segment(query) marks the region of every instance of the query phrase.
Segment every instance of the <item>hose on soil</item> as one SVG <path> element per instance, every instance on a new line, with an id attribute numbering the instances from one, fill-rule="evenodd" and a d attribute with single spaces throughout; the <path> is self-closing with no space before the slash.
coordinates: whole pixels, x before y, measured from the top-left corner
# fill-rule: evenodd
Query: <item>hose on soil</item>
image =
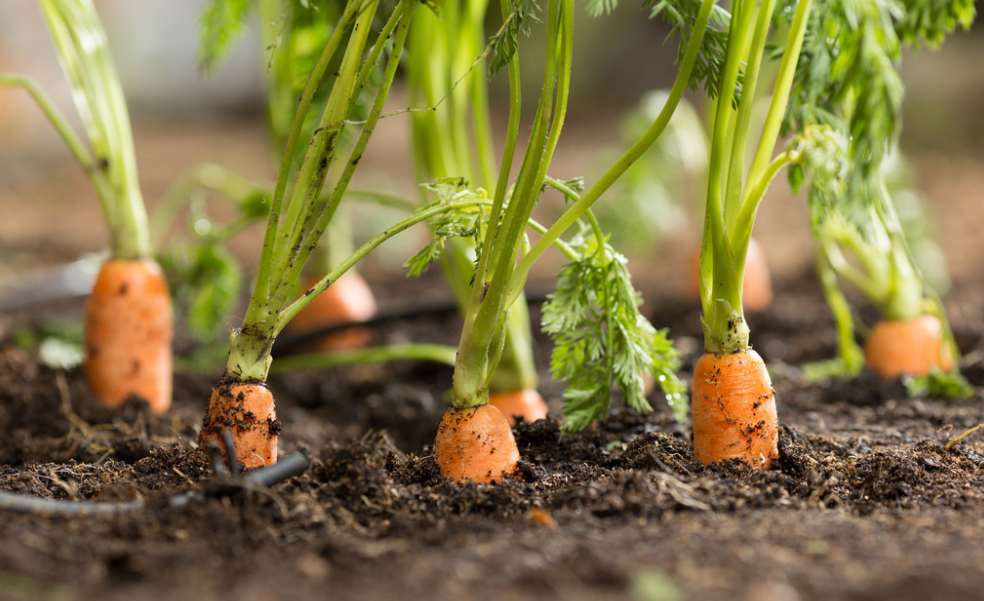
<path id="1" fill-rule="evenodd" d="M 352 328 L 373 326 L 391 322 L 427 316 L 458 312 L 458 306 L 452 298 L 447 300 L 414 304 L 404 307 L 392 309 L 388 311 L 382 311 L 373 317 L 365 320 L 323 326 L 298 333 L 282 332 L 275 341 L 271 352 L 275 356 L 288 354 L 292 348 L 297 347 L 325 335 Z M 531 305 L 543 303 L 547 297 L 546 293 L 527 294 L 527 302 Z"/>
<path id="2" fill-rule="evenodd" d="M 142 509 L 147 505 L 144 500 L 115 502 L 68 501 L 34 497 L 0 490 L 0 511 L 11 511 L 23 513 L 42 513 L 72 515 L 112 515 Z M 292 453 L 274 465 L 261 468 L 243 475 L 239 480 L 248 485 L 270 487 L 292 477 L 304 473 L 310 464 L 309 458 L 300 453 Z M 204 490 L 173 495 L 167 503 L 173 507 L 184 507 L 208 497 Z M 226 480 L 224 484 L 235 484 L 237 480 Z"/>

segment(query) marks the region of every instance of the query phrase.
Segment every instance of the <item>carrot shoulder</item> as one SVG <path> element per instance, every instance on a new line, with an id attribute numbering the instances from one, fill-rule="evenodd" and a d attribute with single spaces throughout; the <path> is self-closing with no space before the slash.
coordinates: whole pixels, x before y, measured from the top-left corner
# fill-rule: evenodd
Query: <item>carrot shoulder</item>
<path id="1" fill-rule="evenodd" d="M 227 380 L 214 387 L 199 437 L 199 446 L 205 450 L 211 441 L 216 441 L 222 449 L 222 432 L 228 428 L 235 444 L 236 457 L 243 467 L 250 468 L 271 465 L 277 462 L 279 433 L 281 426 L 276 416 L 273 395 L 264 383 L 231 381 Z"/>
<path id="2" fill-rule="evenodd" d="M 942 325 L 936 316 L 925 314 L 910 320 L 884 321 L 877 323 L 865 343 L 865 352 L 867 364 L 884 377 L 896 377 L 902 375 L 927 375 L 932 368 L 938 368 L 944 371 L 950 370 L 953 365 L 952 355 L 944 340 Z"/>
<path id="3" fill-rule="evenodd" d="M 459 482 L 467 480 L 483 483 L 498 481 L 513 474 L 516 470 L 520 455 L 511 430 L 501 411 L 490 405 L 483 405 L 478 407 L 459 410 L 452 408 L 446 412 L 439 426 L 435 442 L 436 459 L 444 475 Z"/>
<path id="4" fill-rule="evenodd" d="M 520 390 L 508 392 L 489 391 L 489 404 L 499 409 L 505 417 L 510 427 L 516 426 L 516 416 L 521 417 L 527 422 L 531 422 L 546 418 L 548 411 L 548 407 L 540 394 L 534 388 L 525 388 Z"/>
<path id="5" fill-rule="evenodd" d="M 692 406 L 695 458 L 706 465 L 724 459 L 738 459 L 761 469 L 770 467 L 772 460 L 778 456 L 778 423 L 773 388 L 763 360 L 755 351 L 750 350 L 726 355 L 706 353 L 698 361 L 694 375 Z"/>
<path id="6" fill-rule="evenodd" d="M 333 283 L 290 321 L 287 330 L 297 333 L 322 327 L 366 320 L 374 316 L 377 309 L 376 302 L 369 286 L 359 274 L 350 270 Z M 360 348 L 368 344 L 372 334 L 365 328 L 352 328 L 322 336 L 308 344 L 309 350 L 325 352 Z M 313 280 L 306 283 L 309 290 L 318 280 Z"/>
<path id="7" fill-rule="evenodd" d="M 173 316 L 169 291 L 161 269 L 155 261 L 148 259 L 130 260 L 112 259 L 103 263 L 86 305 L 85 320 L 86 359 L 84 369 L 93 393 L 98 400 L 109 406 L 119 406 L 132 395 L 148 401 L 152 411 L 159 413 L 167 410 L 171 405 Z"/>

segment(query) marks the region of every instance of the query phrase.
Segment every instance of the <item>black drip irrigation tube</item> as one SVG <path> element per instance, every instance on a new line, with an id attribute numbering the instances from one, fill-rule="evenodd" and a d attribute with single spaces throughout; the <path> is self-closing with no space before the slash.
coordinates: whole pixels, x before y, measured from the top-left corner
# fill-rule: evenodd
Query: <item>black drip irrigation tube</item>
<path id="1" fill-rule="evenodd" d="M 228 430 L 223 430 L 223 441 L 230 466 L 226 467 L 222 461 L 218 446 L 213 442 L 209 449 L 209 456 L 214 470 L 219 479 L 217 490 L 209 491 L 204 490 L 182 493 L 170 497 L 168 504 L 173 507 L 184 507 L 203 500 L 211 494 L 226 494 L 235 490 L 252 486 L 271 487 L 292 477 L 303 474 L 310 465 L 310 460 L 301 453 L 290 454 L 275 464 L 243 474 L 236 460 L 231 434 Z M 69 501 L 34 497 L 0 490 L 0 511 L 73 515 L 113 515 L 142 509 L 147 505 L 144 500 L 115 502 Z"/>
<path id="2" fill-rule="evenodd" d="M 272 352 L 273 356 L 282 356 L 290 353 L 297 347 L 325 335 L 353 328 L 374 326 L 386 323 L 433 315 L 437 315 L 458 312 L 458 307 L 454 300 L 444 300 L 427 303 L 418 303 L 381 312 L 371 318 L 361 321 L 341 323 L 313 328 L 306 331 L 294 333 L 282 332 L 274 342 Z M 547 293 L 527 294 L 527 302 L 531 305 L 543 304 L 547 297 Z"/>

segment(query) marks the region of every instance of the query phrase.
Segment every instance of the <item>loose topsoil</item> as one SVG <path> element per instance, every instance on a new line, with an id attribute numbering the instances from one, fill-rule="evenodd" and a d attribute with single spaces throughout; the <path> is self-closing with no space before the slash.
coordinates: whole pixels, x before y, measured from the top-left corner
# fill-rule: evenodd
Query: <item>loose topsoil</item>
<path id="1" fill-rule="evenodd" d="M 269 488 L 218 476 L 195 444 L 204 405 L 217 374 L 176 376 L 175 409 L 163 416 L 152 415 L 136 400 L 113 412 L 92 402 L 80 371 L 53 371 L 7 341 L 0 348 L 0 489 L 41 498 L 101 503 L 143 501 L 143 508 L 104 515 L 0 511 L 0 598 L 5 599 L 558 599 L 733 599 L 791 601 L 802 599 L 954 599 L 984 597 L 984 445 L 972 436 L 946 450 L 946 441 L 984 420 L 984 369 L 974 360 L 984 329 L 984 310 L 970 285 L 957 285 L 958 341 L 971 356 L 965 372 L 978 392 L 968 401 L 907 398 L 901 385 L 868 375 L 850 383 L 808 383 L 795 367 L 833 354 L 834 329 L 811 272 L 780 284 L 774 307 L 750 319 L 754 343 L 772 367 L 782 428 L 779 459 L 769 471 L 754 471 L 737 464 L 703 466 L 693 460 L 688 424 L 674 424 L 665 405 L 654 398 L 656 411 L 645 416 L 619 408 L 607 420 L 580 434 L 562 434 L 555 419 L 516 426 L 515 433 L 524 461 L 523 478 L 492 485 L 457 484 L 442 478 L 428 447 L 445 404 L 451 369 L 413 362 L 278 374 L 271 379 L 283 428 L 281 453 L 304 452 L 312 461 L 306 473 Z M 669 327 L 684 353 L 686 379 L 699 351 L 699 315 L 693 303 L 661 290 L 647 290 L 647 308 L 654 323 Z M 459 321 L 448 313 L 378 327 L 374 342 L 421 340 L 453 343 Z M 543 391 L 556 412 L 563 387 L 544 374 Z M 539 365 L 545 365 L 550 344 L 539 338 Z M 55 309 L 77 314 L 80 302 Z"/>

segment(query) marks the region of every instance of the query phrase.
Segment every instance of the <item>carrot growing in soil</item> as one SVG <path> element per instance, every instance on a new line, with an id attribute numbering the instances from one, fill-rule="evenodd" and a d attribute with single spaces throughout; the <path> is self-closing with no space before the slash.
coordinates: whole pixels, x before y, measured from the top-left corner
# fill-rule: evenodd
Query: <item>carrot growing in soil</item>
<path id="1" fill-rule="evenodd" d="M 756 211 L 767 186 L 781 168 L 807 153 L 788 151 L 772 159 L 811 9 L 812 0 L 801 0 L 777 16 L 787 20 L 782 58 L 757 150 L 750 168 L 746 171 L 744 163 L 754 99 L 775 9 L 775 2 L 734 1 L 724 49 L 713 67 L 716 71 L 715 84 L 710 90 L 716 97 L 700 263 L 700 282 L 705 350 L 694 371 L 692 405 L 695 457 L 705 464 L 724 459 L 736 459 L 766 469 L 777 455 L 778 422 L 771 380 L 760 356 L 749 346 L 749 328 L 744 321 L 741 286 L 750 236 Z"/>
<path id="2" fill-rule="evenodd" d="M 338 206 L 381 113 L 404 46 L 413 7 L 411 0 L 401 0 L 386 18 L 386 22 L 375 43 L 368 46 L 371 25 L 380 6 L 376 0 L 352 0 L 346 3 L 307 81 L 284 146 L 283 159 L 270 205 L 259 270 L 242 326 L 230 332 L 231 344 L 225 375 L 213 391 L 199 440 L 203 446 L 219 438 L 224 428 L 231 428 L 238 458 L 246 467 L 276 463 L 279 425 L 265 382 L 269 371 L 273 342 L 288 322 L 372 248 L 413 223 L 404 223 L 386 230 L 349 257 L 312 288 L 291 302 L 291 295 L 303 267 Z M 365 84 L 375 70 L 392 34 L 392 45 L 369 111 L 353 148 L 326 202 L 319 201 L 330 166 L 338 159 L 339 135 L 346 129 Z M 319 84 L 344 40 L 344 48 L 325 106 L 299 167 L 294 169 L 295 150 L 301 139 L 304 123 Z M 251 415 L 250 420 L 237 420 L 238 415 Z"/>
<path id="3" fill-rule="evenodd" d="M 463 178 L 472 189 L 491 190 L 497 179 L 493 151 L 487 80 L 483 63 L 476 65 L 474 57 L 482 54 L 487 0 L 451 0 L 445 3 L 439 16 L 423 7 L 418 7 L 409 40 L 408 83 L 411 104 L 434 107 L 433 111 L 415 112 L 412 116 L 412 135 L 417 175 L 425 203 L 433 198 L 434 188 L 426 183 L 453 177 Z M 489 403 L 502 411 L 511 426 L 517 416 L 529 422 L 547 417 L 547 405 L 537 390 L 538 378 L 533 358 L 530 322 L 525 296 L 520 295 L 508 313 L 503 352 L 489 383 Z M 441 255 L 441 264 L 462 312 L 469 296 L 469 283 L 474 271 L 475 243 L 466 236 L 447 239 Z M 420 270 L 413 270 L 411 275 L 419 275 Z"/>
<path id="4" fill-rule="evenodd" d="M 733 458 L 765 469 L 777 455 L 777 423 L 772 386 L 760 358 L 749 348 L 749 331 L 743 316 L 739 284 L 757 208 L 768 185 L 783 167 L 790 166 L 790 178 L 796 186 L 809 174 L 814 221 L 843 198 L 865 199 L 874 171 L 895 135 L 901 87 L 893 62 L 899 47 L 894 27 L 914 18 L 909 27 L 937 26 L 954 20 L 929 15 L 949 8 L 918 1 L 899 9 L 877 1 L 800 0 L 793 2 L 734 2 L 720 74 L 714 90 L 718 97 L 714 124 L 701 258 L 701 289 L 706 353 L 695 370 L 693 393 L 695 455 L 704 463 Z M 751 166 L 746 170 L 742 159 L 748 139 L 752 105 L 771 28 L 786 36 L 769 107 Z M 783 122 L 788 131 L 797 132 L 785 151 L 772 157 Z M 854 166 L 845 173 L 841 149 L 849 138 Z M 848 115 L 832 109 L 850 99 L 858 99 L 857 109 Z M 847 185 L 846 197 L 835 191 Z"/>
<path id="5" fill-rule="evenodd" d="M 823 178 L 814 178 L 809 192 L 815 236 L 819 242 L 817 269 L 837 324 L 839 357 L 810 367 L 807 377 L 854 377 L 865 363 L 884 377 L 913 376 L 909 387 L 928 388 L 934 393 L 948 396 L 969 394 L 970 388 L 955 369 L 958 352 L 940 299 L 925 280 L 910 249 L 885 174 L 889 151 L 897 134 L 903 84 L 896 68 L 901 59 L 900 44 L 937 46 L 955 26 L 969 27 L 974 17 L 974 4 L 964 1 L 937 6 L 921 2 L 907 3 L 904 14 L 887 16 L 870 6 L 854 15 L 855 26 L 841 35 L 865 40 L 881 39 L 880 45 L 869 42 L 867 51 L 883 68 L 869 72 L 877 73 L 877 104 L 854 90 L 837 90 L 840 81 L 824 72 L 832 67 L 826 62 L 836 52 L 822 40 L 812 39 L 805 52 L 818 81 L 799 80 L 798 89 L 829 99 L 821 106 L 827 122 L 842 131 L 839 153 L 844 176 L 831 184 L 822 184 Z M 845 281 L 860 290 L 880 311 L 882 319 L 868 334 L 863 351 L 854 340 L 854 321 L 840 284 Z M 814 113 L 797 106 L 791 112 L 794 119 L 806 124 L 817 119 Z M 870 141 L 861 128 L 880 130 L 883 139 Z M 824 82 L 833 89 L 816 89 Z M 879 32 L 879 38 L 866 37 Z"/>
<path id="6" fill-rule="evenodd" d="M 171 342 L 173 329 L 170 295 L 161 269 L 153 259 L 146 214 L 138 180 L 130 124 L 121 87 L 98 16 L 90 0 L 41 0 L 41 5 L 81 117 L 88 144 L 79 139 L 47 97 L 30 79 L 15 75 L 0 75 L 0 85 L 23 86 L 38 102 L 89 177 L 97 193 L 110 235 L 110 256 L 101 267 L 85 310 L 85 372 L 94 396 L 105 405 L 118 406 L 132 396 L 146 400 L 154 412 L 162 412 L 170 408 L 172 380 Z"/>

